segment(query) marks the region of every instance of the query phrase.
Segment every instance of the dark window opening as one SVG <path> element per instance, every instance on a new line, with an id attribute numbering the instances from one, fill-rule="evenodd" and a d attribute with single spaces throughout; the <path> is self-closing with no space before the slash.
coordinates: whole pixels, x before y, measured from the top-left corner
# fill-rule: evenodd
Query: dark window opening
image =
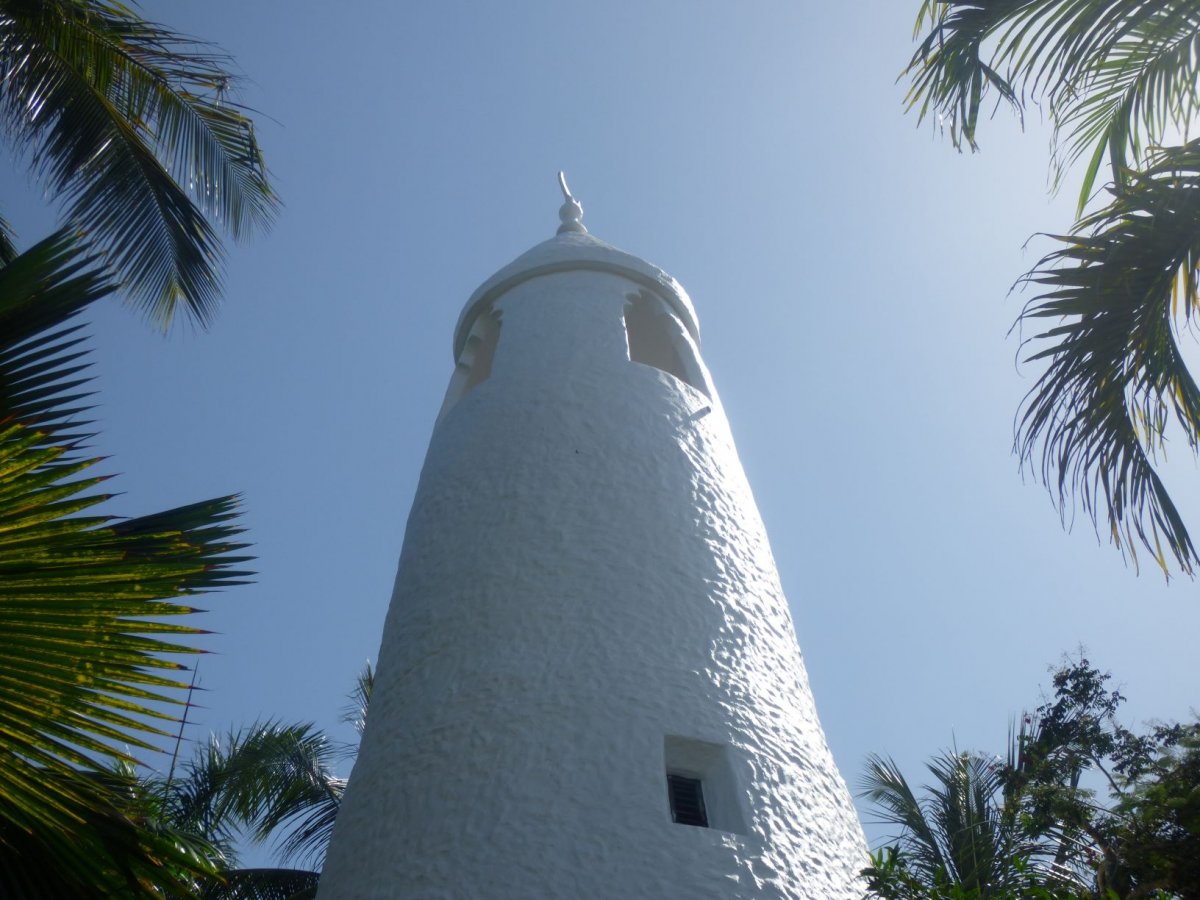
<path id="1" fill-rule="evenodd" d="M 668 773 L 667 778 L 670 807 L 673 821 L 679 824 L 708 828 L 708 820 L 704 802 L 701 779 L 681 775 Z"/>
<path id="2" fill-rule="evenodd" d="M 708 742 L 674 735 L 665 735 L 663 770 L 667 780 L 668 811 L 672 822 L 738 834 L 748 834 L 748 811 L 745 807 L 746 791 L 740 788 L 736 769 L 745 758 L 729 744 Z"/>

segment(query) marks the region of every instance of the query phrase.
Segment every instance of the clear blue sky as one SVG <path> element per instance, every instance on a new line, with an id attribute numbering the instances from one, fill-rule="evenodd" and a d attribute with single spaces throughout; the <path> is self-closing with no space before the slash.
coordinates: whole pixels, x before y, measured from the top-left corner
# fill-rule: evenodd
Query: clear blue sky
<path id="1" fill-rule="evenodd" d="M 102 451 L 125 493 L 113 508 L 130 515 L 241 490 L 260 572 L 256 585 L 207 598 L 208 648 L 199 676 L 206 692 L 192 737 L 264 717 L 314 721 L 349 737 L 336 718 L 362 662 L 375 657 L 411 495 L 451 367 L 451 331 L 464 300 L 490 273 L 555 231 L 558 168 L 565 168 L 593 234 L 664 267 L 686 286 L 699 312 L 703 347 L 769 531 L 826 732 L 843 773 L 853 787 L 869 752 L 891 753 L 915 778 L 919 761 L 948 744 L 1003 752 L 1009 718 L 1036 701 L 1049 665 L 1080 644 L 1125 687 L 1129 721 L 1184 716 L 1200 699 L 1195 649 L 1200 613 L 1195 582 L 1166 583 L 1151 563 L 1138 575 L 1081 519 L 1065 533 L 1043 489 L 1020 476 L 1010 450 L 1014 409 L 1036 373 L 1015 363 L 1019 342 L 1006 334 L 1023 298 L 1007 290 L 1048 244 L 1028 237 L 1069 226 L 1073 190 L 1046 195 L 1047 134 L 1033 121 L 1023 135 L 1007 115 L 986 124 L 981 156 L 960 155 L 903 112 L 902 70 L 917 2 L 826 3 L 711 0 L 473 3 L 154 2 L 146 15 L 222 46 L 245 74 L 242 100 L 263 112 L 259 135 L 286 205 L 273 232 L 231 250 L 225 306 L 208 334 L 179 329 L 165 340 L 116 302 L 94 313 Z M 20 167 L 5 168 L 6 210 L 28 243 L 48 229 Z M 1195 532 L 1200 532 L 1199 472 L 1181 444 L 1168 476 Z"/>

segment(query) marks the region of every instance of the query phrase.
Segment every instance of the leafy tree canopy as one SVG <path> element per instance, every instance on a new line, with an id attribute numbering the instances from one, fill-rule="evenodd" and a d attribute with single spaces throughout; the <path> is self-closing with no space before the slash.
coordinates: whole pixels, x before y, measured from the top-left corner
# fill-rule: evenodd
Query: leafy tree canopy
<path id="1" fill-rule="evenodd" d="M 981 753 L 941 753 L 927 766 L 935 779 L 918 797 L 892 761 L 872 758 L 862 786 L 883 821 L 901 828 L 896 840 L 873 854 L 872 866 L 865 871 L 872 898 L 891 900 L 1015 900 L 1019 898 L 1119 900 L 1146 898 L 1189 900 L 1200 897 L 1200 722 L 1155 724 L 1139 734 L 1120 723 L 1116 715 L 1125 697 L 1108 687 L 1110 677 L 1083 658 L 1063 664 L 1053 675 L 1054 696 L 1024 717 L 1013 735 L 1007 760 Z"/>

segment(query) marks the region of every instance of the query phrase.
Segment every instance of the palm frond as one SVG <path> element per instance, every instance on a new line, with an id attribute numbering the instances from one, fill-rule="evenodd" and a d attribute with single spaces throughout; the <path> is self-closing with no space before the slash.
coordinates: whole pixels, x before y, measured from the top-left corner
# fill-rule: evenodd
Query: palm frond
<path id="1" fill-rule="evenodd" d="M 1056 128 L 1055 181 L 1060 183 L 1067 169 L 1088 152 L 1089 164 L 1082 181 L 1078 203 L 1080 214 L 1091 198 L 1102 160 L 1107 155 L 1114 182 L 1124 181 L 1127 170 L 1141 166 L 1147 148 L 1161 142 L 1171 129 L 1185 131 L 1200 102 L 1200 3 L 1154 5 L 1106 50 L 1106 55 L 1087 66 L 1070 92 L 1060 92 L 1054 117 Z"/>
<path id="2" fill-rule="evenodd" d="M 911 77 L 908 105 L 919 109 L 919 121 L 934 112 L 949 129 L 956 148 L 964 141 L 976 150 L 975 135 L 980 111 L 991 89 L 1018 114 L 1022 114 L 1029 96 L 1058 98 L 1076 78 L 1080 67 L 1100 55 L 1123 26 L 1122 9 L 1140 10 L 1145 0 L 925 0 L 918 15 L 914 35 L 929 27 L 903 74 Z"/>
<path id="3" fill-rule="evenodd" d="M 976 133 L 980 114 L 991 91 L 1021 116 L 1029 102 L 1043 106 L 1055 127 L 1057 148 L 1054 159 L 1055 183 L 1082 154 L 1091 153 L 1080 193 L 1080 208 L 1090 198 L 1102 159 L 1108 155 L 1114 179 L 1120 182 L 1130 161 L 1140 165 L 1142 150 L 1162 140 L 1169 127 L 1185 127 L 1197 106 L 1197 43 L 1200 39 L 1200 1 L 1188 0 L 1001 0 L 992 3 L 981 0 L 926 0 L 918 14 L 916 35 L 928 28 L 903 75 L 911 77 L 907 106 L 918 110 L 920 121 L 933 114 L 947 127 L 954 146 L 977 148 Z"/>
<path id="4" fill-rule="evenodd" d="M 375 672 L 369 660 L 356 678 L 355 685 L 349 697 L 349 702 L 344 709 L 341 717 L 342 721 L 352 725 L 361 739 L 365 728 L 366 720 L 374 685 Z"/>
<path id="5" fill-rule="evenodd" d="M 926 806 L 918 799 L 894 760 L 871 754 L 858 794 L 869 801 L 878 815 L 877 823 L 899 826 L 901 830 L 899 838 L 903 852 L 910 858 L 912 864 L 923 876 L 932 881 L 940 877 L 947 877 L 949 866 L 944 851 L 944 843 L 936 830 L 936 825 L 927 816 Z"/>
<path id="6" fill-rule="evenodd" d="M 202 836 L 217 851 L 222 869 L 237 865 L 236 845 L 243 823 L 238 819 L 234 801 L 226 785 L 233 747 L 213 735 L 198 747 L 191 758 L 161 782 L 160 792 L 163 797 L 163 818 L 182 830 Z"/>
<path id="7" fill-rule="evenodd" d="M 338 751 L 324 734 L 308 726 L 293 726 L 285 729 L 276 729 L 269 743 L 264 742 L 263 750 L 274 757 L 272 773 L 275 780 L 267 803 L 260 805 L 256 818 L 256 834 L 259 840 L 265 840 L 279 829 L 288 829 L 288 835 L 279 848 L 282 859 L 308 862 L 319 868 L 323 860 L 346 787 L 346 780 L 337 776 L 332 769 Z"/>
<path id="8" fill-rule="evenodd" d="M 76 458 L 86 388 L 81 333 L 71 317 L 112 289 L 74 233 L 64 230 L 0 266 L 0 894 L 7 896 L 163 896 L 163 890 L 179 894 L 213 872 L 208 849 L 173 831 L 129 796 L 131 787 L 107 763 L 154 747 L 179 691 L 182 665 L 164 656 L 197 652 L 184 640 L 200 630 L 171 621 L 195 610 L 175 600 L 239 583 L 244 577 L 235 498 L 222 498 L 143 517 L 119 520 L 93 510 L 109 496 L 98 488 L 106 479 L 91 473 L 98 460 Z"/>
<path id="9" fill-rule="evenodd" d="M 203 843 L 193 836 L 146 819 L 136 800 L 134 782 L 110 773 L 48 770 L 38 773 L 43 789 L 29 799 L 39 803 L 43 794 L 51 792 L 64 815 L 47 815 L 47 827 L 20 827 L 6 813 L 13 801 L 11 785 L 1 782 L 0 807 L 6 814 L 0 816 L 0 892 L 7 897 L 37 898 L 62 897 L 136 897 L 151 898 L 192 896 L 195 886 L 217 876 Z"/>
<path id="10" fill-rule="evenodd" d="M 1200 394 L 1176 340 L 1176 322 L 1189 323 L 1200 298 L 1200 140 L 1181 147 L 1159 151 L 1148 168 L 1113 186 L 1111 204 L 1081 222 L 1071 235 L 1056 238 L 1064 246 L 1046 256 L 1025 279 L 1043 290 L 1024 310 L 1021 321 L 1052 319 L 1059 323 L 1037 334 L 1033 340 L 1048 344 L 1027 358 L 1046 361 L 1047 368 L 1027 396 L 1018 421 L 1016 452 L 1057 494 L 1060 509 L 1079 502 L 1098 527 L 1104 517 L 1113 542 L 1136 558 L 1136 544 L 1146 547 L 1166 573 L 1168 553 L 1184 572 L 1193 572 L 1197 553 L 1186 527 L 1155 468 L 1156 455 L 1164 451 L 1170 422 L 1176 425 L 1193 451 L 1200 445 Z"/>
<path id="11" fill-rule="evenodd" d="M 70 230 L 59 231 L 0 267 L 0 421 L 18 421 L 48 435 L 53 433 L 53 442 L 64 447 L 76 445 L 89 435 L 75 430 L 90 424 L 80 417 L 88 412 L 83 343 L 80 324 L 73 321 L 80 310 L 113 290 L 114 286 L 98 267 L 98 261 Z"/>
<path id="12" fill-rule="evenodd" d="M 290 869 L 238 869 L 222 873 L 222 882 L 210 881 L 200 893 L 201 900 L 314 900 L 319 880 L 319 872 Z"/>
<path id="13" fill-rule="evenodd" d="M 254 841 L 266 841 L 277 833 L 288 832 L 280 847 L 282 858 L 321 861 L 346 783 L 334 774 L 332 765 L 337 755 L 335 746 L 325 735 L 308 724 L 284 725 L 274 722 L 256 724 L 220 737 L 213 736 L 197 758 L 188 763 L 175 788 L 177 821 L 198 829 L 211 841 L 224 842 L 236 831 L 247 826 Z"/>
<path id="14" fill-rule="evenodd" d="M 161 655 L 196 652 L 176 639 L 201 630 L 162 620 L 195 611 L 170 600 L 239 583 L 247 573 L 234 568 L 248 558 L 237 554 L 245 545 L 233 540 L 239 530 L 227 522 L 235 515 L 235 498 L 223 498 L 147 517 L 120 521 L 77 514 L 108 497 L 91 491 L 103 479 L 81 476 L 94 460 L 59 466 L 60 449 L 37 447 L 42 435 L 15 424 L 0 432 L 0 703 L 0 729 L 12 758 L 0 761 L 0 774 L 8 763 L 54 768 L 64 765 L 99 767 L 98 755 L 124 756 L 123 745 L 150 748 L 149 737 L 167 735 L 152 722 L 173 719 L 158 706 L 180 703 L 170 692 L 187 686 L 169 674 L 185 668 Z"/>
<path id="15" fill-rule="evenodd" d="M 12 261 L 18 254 L 15 243 L 16 239 L 14 230 L 9 222 L 4 218 L 0 216 L 0 263 L 5 265 Z"/>
<path id="16" fill-rule="evenodd" d="M 1018 850 L 1015 831 L 1003 827 L 1001 812 L 996 805 L 1002 770 L 998 764 L 977 754 L 945 753 L 934 758 L 927 765 L 935 780 L 927 789 L 929 793 L 929 814 L 937 824 L 936 830 L 945 847 L 944 855 L 953 881 L 973 890 L 982 890 L 989 886 L 1000 886 L 1015 874 L 1008 864 Z"/>
<path id="17" fill-rule="evenodd" d="M 325 854 L 331 839 L 346 783 L 344 779 L 331 779 L 320 788 L 320 793 L 314 792 L 303 813 L 298 813 L 287 821 L 293 828 L 279 848 L 283 860 L 297 860 L 316 865 L 323 865 Z"/>
<path id="18" fill-rule="evenodd" d="M 961 149 L 964 143 L 972 149 L 977 149 L 976 133 L 981 106 L 990 88 L 1018 112 L 1022 109 L 1021 100 L 1009 79 L 985 59 L 984 43 L 1005 23 L 1014 9 L 1026 5 L 1019 2 L 942 2 L 938 0 L 924 0 L 916 24 L 916 34 L 928 23 L 929 31 L 919 45 L 901 77 L 911 76 L 911 84 L 906 99 L 907 109 L 918 111 L 918 123 L 932 116 L 947 130 L 954 146 Z"/>
<path id="19" fill-rule="evenodd" d="M 1029 888 L 1072 890 L 1080 886 L 1069 872 L 1052 866 L 1057 844 L 1024 830 L 1019 799 L 1007 793 L 1008 773 L 1002 761 L 976 753 L 944 751 L 926 763 L 933 781 L 923 786 L 919 799 L 893 761 L 871 756 L 860 795 L 869 800 L 882 823 L 900 826 L 901 830 L 886 849 L 873 855 L 874 864 L 866 873 L 881 896 L 928 897 L 996 897 L 1059 896 L 1045 892 L 1030 894 Z"/>
<path id="20" fill-rule="evenodd" d="M 4 77 L 0 110 L 15 141 L 31 153 L 35 168 L 66 201 L 68 219 L 90 233 L 140 307 L 161 324 L 167 326 L 181 301 L 200 325 L 208 321 L 219 297 L 220 242 L 212 222 L 236 237 L 246 228 L 266 225 L 276 206 L 249 117 L 226 97 L 231 81 L 226 59 L 158 25 L 142 20 L 121 4 L 104 0 L 37 4 L 0 2 L 0 69 Z"/>

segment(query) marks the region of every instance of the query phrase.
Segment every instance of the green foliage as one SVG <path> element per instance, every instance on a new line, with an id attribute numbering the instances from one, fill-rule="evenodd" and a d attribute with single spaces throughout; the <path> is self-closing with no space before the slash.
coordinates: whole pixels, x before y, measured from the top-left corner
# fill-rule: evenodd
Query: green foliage
<path id="1" fill-rule="evenodd" d="M 223 882 L 212 882 L 204 887 L 200 895 L 201 900 L 315 900 L 319 873 L 309 871 L 286 869 L 243 869 L 225 874 Z"/>
<path id="2" fill-rule="evenodd" d="M 1197 308 L 1200 255 L 1200 140 L 1157 154 L 1144 172 L 1130 173 L 1127 183 L 1113 187 L 1111 204 L 1080 221 L 1072 235 L 1058 238 L 1063 247 L 1044 258 L 1026 278 L 1044 289 L 1022 314 L 1028 322 L 1054 321 L 1033 339 L 1044 346 L 1027 356 L 1048 366 L 1027 396 L 1019 423 L 1017 446 L 1021 459 L 1032 462 L 1041 451 L 1041 475 L 1048 484 L 1056 483 L 1060 503 L 1073 491 L 1093 519 L 1105 514 L 1116 543 L 1133 548 L 1135 535 L 1165 570 L 1169 551 L 1182 569 L 1191 573 L 1197 553 L 1186 527 L 1154 467 L 1156 452 L 1164 448 L 1172 421 L 1192 448 L 1200 446 L 1200 390 L 1188 369 L 1173 326 L 1178 317 L 1190 323 Z"/>
<path id="3" fill-rule="evenodd" d="M 250 825 L 255 841 L 264 841 L 279 833 L 288 833 L 280 848 L 283 861 L 298 859 L 320 865 L 345 787 L 345 780 L 336 776 L 332 768 L 339 753 L 323 732 L 315 731 L 311 724 L 285 726 L 269 722 L 229 736 L 224 790 L 233 803 L 240 820 Z"/>
<path id="4" fill-rule="evenodd" d="M 219 294 L 220 229 L 234 236 L 268 222 L 276 206 L 248 116 L 228 99 L 227 59 L 140 17 L 116 0 L 0 0 L 0 118 L 7 133 L 64 206 L 68 227 L 20 254 L 8 224 L 0 219 L 0 895 L 25 898 L 194 896 L 201 885 L 216 885 L 223 860 L 219 829 L 200 828 L 170 807 L 175 796 L 134 775 L 134 754 L 156 750 L 179 702 L 181 657 L 197 652 L 189 639 L 200 631 L 175 620 L 197 610 L 178 600 L 241 583 L 244 545 L 237 541 L 236 498 L 223 497 L 143 517 L 122 520 L 93 510 L 110 497 L 85 450 L 89 391 L 84 333 L 76 313 L 120 286 L 165 328 L 181 301 L 200 324 L 210 315 Z"/>
<path id="5" fill-rule="evenodd" d="M 1188 128 L 1200 104 L 1200 0 L 924 0 L 917 19 L 918 47 L 904 73 L 911 78 L 907 104 L 922 119 L 937 119 L 956 147 L 976 148 L 980 114 L 992 97 L 1021 114 L 1033 103 L 1047 115 L 1055 130 L 1052 164 L 1056 185 L 1076 162 L 1087 159 L 1079 194 L 1079 216 L 1092 199 L 1102 164 L 1108 160 L 1110 202 L 1084 218 L 1022 280 L 1043 289 L 1024 309 L 1020 323 L 1056 322 L 1033 335 L 1030 360 L 1045 362 L 1048 368 L 1028 395 L 1018 421 L 1015 450 L 1047 485 L 1063 511 L 1076 501 L 1136 564 L 1138 544 L 1148 549 L 1162 568 L 1194 574 L 1198 554 L 1188 532 L 1155 467 L 1173 430 L 1178 430 L 1193 452 L 1200 450 L 1200 394 L 1176 342 L 1200 300 L 1196 253 L 1200 246 L 1200 142 L 1165 145 Z"/>
<path id="6" fill-rule="evenodd" d="M 871 867 L 864 871 L 873 897 L 903 900 L 928 897 L 943 900 L 985 900 L 1035 896 L 1066 897 L 1076 885 L 1064 874 L 1060 876 L 1054 867 L 1055 845 L 1032 836 L 1022 825 L 1019 802 L 1007 788 L 1007 769 L 999 759 L 973 753 L 943 752 L 926 765 L 933 779 L 918 797 L 893 761 L 871 756 L 860 795 L 871 801 L 881 823 L 900 827 L 897 842 L 874 853 Z"/>
<path id="7" fill-rule="evenodd" d="M 281 851 L 284 860 L 300 856 L 320 864 L 324 844 L 319 832 L 326 817 L 331 825 L 346 784 L 331 769 L 336 750 L 326 736 L 308 724 L 289 725 L 267 722 L 209 738 L 177 772 L 143 780 L 143 789 L 163 822 L 211 848 L 211 862 L 221 877 L 204 880 L 200 896 L 225 898 L 288 897 L 316 884 L 317 872 L 299 869 L 239 869 L 234 846 L 241 835 L 259 843 L 285 833 Z"/>
<path id="8" fill-rule="evenodd" d="M 141 17 L 114 0 L 0 0 L 0 68 L 6 73 L 0 97 L 0 118 L 17 147 L 28 153 L 33 170 L 64 203 L 67 222 L 87 232 L 137 304 L 158 323 L 167 327 L 181 301 L 196 322 L 207 323 L 220 296 L 221 229 L 234 236 L 269 223 L 276 205 L 249 116 L 228 95 L 233 80 L 226 57 Z"/>
<path id="9" fill-rule="evenodd" d="M 1053 674 L 1054 696 L 1022 719 L 1005 763 L 977 754 L 940 754 L 929 767 L 935 782 L 919 800 L 895 767 L 876 758 L 869 763 L 864 792 L 886 822 L 902 828 L 895 841 L 872 854 L 872 865 L 864 871 L 872 897 L 893 900 L 980 900 L 1018 898 L 1121 900 L 1147 898 L 1191 900 L 1200 896 L 1200 722 L 1159 724 L 1140 734 L 1120 725 L 1116 714 L 1125 698 L 1105 686 L 1110 678 L 1083 659 L 1065 664 Z"/>
<path id="10" fill-rule="evenodd" d="M 1200 897 L 1200 722 L 1157 724 L 1141 735 L 1121 725 L 1115 716 L 1125 697 L 1105 687 L 1110 677 L 1083 659 L 1060 667 L 1054 674 L 1055 697 L 1037 709 L 1018 739 L 1023 768 L 1010 774 L 1010 787 L 1022 797 L 1026 828 L 1059 839 L 1061 860 L 1093 876 L 1097 893 L 1111 892 L 1115 897 Z M 1082 780 L 1089 773 L 1100 777 L 1108 803 Z"/>
<path id="11" fill-rule="evenodd" d="M 1039 882 L 1035 877 L 1030 877 L 1027 864 L 1021 856 L 1015 856 L 1005 861 L 1005 865 L 1012 873 L 1007 887 L 990 887 L 970 886 L 950 880 L 943 874 L 930 879 L 914 874 L 905 855 L 897 847 L 889 846 L 872 853 L 872 865 L 862 872 L 868 883 L 868 897 L 886 900 L 1076 900 L 1084 896 L 1072 888 Z"/>
<path id="12" fill-rule="evenodd" d="M 0 267 L 0 893 L 16 896 L 160 896 L 164 888 L 178 893 L 213 871 L 205 846 L 147 816 L 128 773 L 110 768 L 110 759 L 132 762 L 134 752 L 154 749 L 177 698 L 183 664 L 168 657 L 195 652 L 185 640 L 199 630 L 170 620 L 195 610 L 176 600 L 240 583 L 243 577 L 234 498 L 226 497 L 128 520 L 90 511 L 112 495 L 96 490 L 106 479 L 91 473 L 99 459 L 81 457 L 81 402 L 88 394 L 81 334 L 71 317 L 113 288 L 73 233 L 63 230 Z"/>
<path id="13" fill-rule="evenodd" d="M 1185 130 L 1200 103 L 1200 3 L 1195 0 L 1026 0 L 925 0 L 919 10 L 914 35 L 925 33 L 905 72 L 912 80 L 907 103 L 922 119 L 936 115 L 956 147 L 977 148 L 978 119 L 991 91 L 1021 116 L 1031 102 L 1046 111 L 1056 130 L 1055 172 L 1058 176 L 1085 154 L 1090 158 L 1081 193 L 1080 210 L 1092 192 L 1100 161 L 1107 155 L 1114 180 L 1122 181 L 1129 166 L 1138 162 L 1144 150 L 1160 142 L 1170 129 Z"/>
<path id="14" fill-rule="evenodd" d="M 361 738 L 365 727 L 367 714 L 374 686 L 375 672 L 369 661 L 356 678 L 354 688 L 349 697 L 349 701 L 342 714 L 342 721 L 352 725 Z"/>
<path id="15" fill-rule="evenodd" d="M 140 780 L 141 805 L 153 818 L 209 850 L 209 861 L 218 873 L 200 882 L 200 896 L 209 900 L 248 900 L 282 898 L 301 900 L 314 896 L 321 865 L 347 782 L 334 773 L 334 761 L 354 756 L 356 746 L 338 747 L 310 724 L 285 725 L 270 721 L 209 738 L 177 771 Z M 300 860 L 313 868 L 239 869 L 234 848 L 239 836 L 259 843 L 275 840 L 282 863 Z M 373 671 L 369 663 L 358 677 L 343 719 L 362 728 L 373 682 Z"/>

